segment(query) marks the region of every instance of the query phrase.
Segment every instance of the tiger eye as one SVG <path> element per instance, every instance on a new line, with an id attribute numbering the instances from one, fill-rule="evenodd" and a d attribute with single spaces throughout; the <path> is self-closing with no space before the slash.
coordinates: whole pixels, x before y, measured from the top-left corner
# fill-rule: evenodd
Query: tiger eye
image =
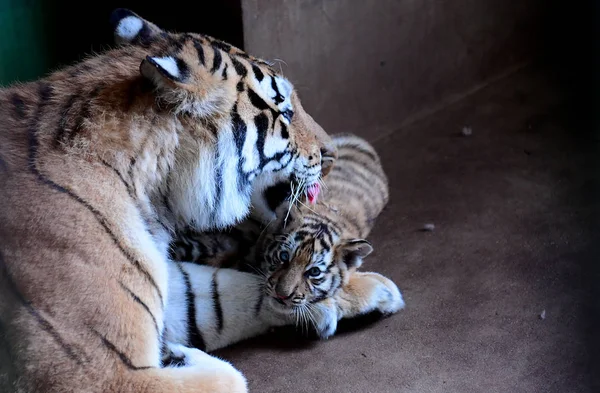
<path id="1" fill-rule="evenodd" d="M 281 262 L 289 262 L 289 257 L 290 259 L 289 252 L 285 251 L 281 251 L 279 254 L 279 258 Z"/>
<path id="2" fill-rule="evenodd" d="M 321 270 L 317 267 L 313 267 L 307 271 L 308 275 L 312 277 L 315 277 L 321 274 Z"/>

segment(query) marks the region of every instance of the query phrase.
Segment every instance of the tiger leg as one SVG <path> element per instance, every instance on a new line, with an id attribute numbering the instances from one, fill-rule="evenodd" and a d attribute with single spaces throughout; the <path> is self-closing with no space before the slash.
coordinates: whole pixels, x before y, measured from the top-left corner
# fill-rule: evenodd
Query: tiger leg
<path id="1" fill-rule="evenodd" d="M 392 314 L 402 309 L 405 305 L 402 295 L 394 282 L 380 274 L 372 272 L 355 272 L 350 273 L 348 280 L 333 297 L 326 299 L 316 304 L 319 311 L 319 318 L 316 319 L 315 328 L 320 338 L 327 338 L 334 334 L 337 328 L 337 322 L 342 319 L 355 317 L 377 311 L 385 315 Z"/>
<path id="2" fill-rule="evenodd" d="M 243 375 L 230 364 L 225 361 L 209 355 L 195 348 L 190 348 L 177 344 L 167 344 L 172 358 L 177 360 L 180 367 L 150 368 L 152 369 L 128 371 L 126 379 L 120 382 L 118 391 L 130 391 L 138 393 L 172 392 L 185 393 L 248 393 L 247 384 Z"/>

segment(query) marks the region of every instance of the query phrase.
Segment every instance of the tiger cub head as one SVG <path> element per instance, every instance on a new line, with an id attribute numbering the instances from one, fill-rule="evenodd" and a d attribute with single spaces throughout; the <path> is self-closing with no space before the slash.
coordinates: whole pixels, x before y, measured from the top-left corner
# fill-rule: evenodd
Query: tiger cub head
<path id="1" fill-rule="evenodd" d="M 310 190 L 318 189 L 319 179 L 327 174 L 337 153 L 331 139 L 303 108 L 292 83 L 265 61 L 251 56 L 231 45 L 205 35 L 167 32 L 129 10 L 117 9 L 111 17 L 116 42 L 125 47 L 142 49 L 145 55 L 140 64 L 140 73 L 153 84 L 158 104 L 167 109 L 181 120 L 186 132 L 180 133 L 180 145 L 189 147 L 182 149 L 175 164 L 171 195 L 174 199 L 173 212 L 199 230 L 233 225 L 248 214 L 250 206 L 254 207 L 256 216 L 264 221 L 272 219 L 274 213 L 269 206 L 279 197 L 266 200 L 265 191 L 284 184 L 295 189 L 298 194 L 308 195 Z M 207 195 L 199 195 L 197 189 L 201 186 L 211 190 Z M 211 208 L 212 214 L 197 214 Z"/>
<path id="2" fill-rule="evenodd" d="M 289 308 L 310 308 L 312 304 L 334 295 L 339 288 L 348 282 L 349 274 L 359 268 L 364 260 L 373 250 L 371 245 L 366 239 L 345 239 L 341 237 L 341 230 L 334 222 L 306 207 L 299 207 L 282 205 L 276 210 L 278 218 L 264 230 L 258 241 L 257 254 L 261 256 L 260 272 L 264 274 L 266 279 L 265 293 Z"/>

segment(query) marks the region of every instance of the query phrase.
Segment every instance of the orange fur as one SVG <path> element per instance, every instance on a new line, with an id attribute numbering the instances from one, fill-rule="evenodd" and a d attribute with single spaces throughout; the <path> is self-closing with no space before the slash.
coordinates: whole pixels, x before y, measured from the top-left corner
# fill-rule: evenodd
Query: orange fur
<path id="1" fill-rule="evenodd" d="M 206 152 L 213 153 L 220 131 L 227 125 L 233 105 L 246 123 L 259 112 L 236 88 L 241 78 L 233 72 L 235 57 L 249 69 L 252 64 L 267 74 L 276 73 L 263 62 L 204 35 L 162 34 L 155 25 L 145 22 L 156 36 L 146 45 L 131 44 L 88 59 L 38 81 L 0 90 L 0 289 L 0 323 L 11 361 L 0 364 L 0 375 L 11 366 L 10 379 L 3 379 L 2 391 L 41 392 L 246 392 L 245 378 L 229 364 L 195 349 L 172 347 L 186 356 L 185 368 L 161 368 L 161 339 L 167 283 L 166 252 L 172 229 L 191 223 L 181 213 L 186 200 L 172 200 L 175 191 L 187 196 L 192 185 L 187 176 Z M 309 152 L 314 162 L 336 156 L 329 137 L 300 106 L 296 93 L 292 93 L 295 114 L 288 129 L 292 148 Z M 191 76 L 182 83 L 155 78 L 146 56 L 160 55 L 175 53 L 189 64 Z M 206 64 L 210 64 L 217 49 L 223 58 L 219 76 L 198 65 L 196 43 L 204 47 Z M 211 114 L 204 117 L 186 110 L 182 103 L 192 100 Z M 162 196 L 167 195 L 178 208 L 172 213 Z M 225 63 L 231 73 L 224 79 Z"/>

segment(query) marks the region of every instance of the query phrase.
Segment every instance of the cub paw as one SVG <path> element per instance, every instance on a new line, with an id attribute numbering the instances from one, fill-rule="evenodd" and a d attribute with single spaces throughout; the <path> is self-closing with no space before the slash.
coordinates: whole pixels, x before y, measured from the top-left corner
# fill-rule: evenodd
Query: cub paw
<path id="1" fill-rule="evenodd" d="M 337 331 L 338 317 L 337 307 L 331 299 L 327 299 L 316 304 L 316 312 L 314 313 L 314 328 L 319 339 L 327 339 L 333 335 Z"/>
<path id="2" fill-rule="evenodd" d="M 367 302 L 373 310 L 364 310 L 367 311 L 378 311 L 385 315 L 392 314 L 397 312 L 406 306 L 400 291 L 395 283 L 381 274 L 370 272 L 362 272 L 357 274 L 361 280 L 369 281 L 369 301 Z"/>

